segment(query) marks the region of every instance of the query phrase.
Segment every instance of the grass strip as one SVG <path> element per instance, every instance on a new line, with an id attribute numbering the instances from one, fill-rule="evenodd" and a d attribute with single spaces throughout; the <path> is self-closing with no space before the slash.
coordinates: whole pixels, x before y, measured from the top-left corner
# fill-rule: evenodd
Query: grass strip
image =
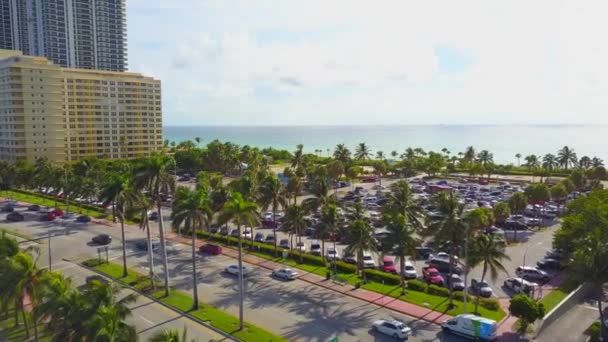
<path id="1" fill-rule="evenodd" d="M 569 295 L 569 292 L 564 290 L 560 288 L 559 288 L 552 290 L 550 293 L 543 297 L 540 301 L 545 307 L 545 309 L 547 313 L 551 311 L 554 308 L 564 299 Z"/>
<path id="2" fill-rule="evenodd" d="M 6 191 L 2 191 L 2 195 L 11 199 L 14 200 L 47 207 L 57 207 L 65 211 L 68 207 L 65 203 L 65 199 L 57 199 L 57 202 L 53 199 L 48 198 L 39 194 L 29 192 L 25 193 L 20 191 L 4 190 Z M 105 210 L 101 209 L 97 210 L 93 210 L 86 208 L 80 207 L 73 203 L 69 205 L 71 212 L 77 212 L 80 214 L 86 215 L 97 218 L 105 215 Z"/>
<path id="3" fill-rule="evenodd" d="M 150 294 L 163 303 L 180 311 L 185 312 L 197 318 L 226 333 L 248 342 L 264 342 L 287 341 L 287 340 L 279 336 L 273 334 L 261 328 L 246 322 L 242 331 L 238 331 L 239 321 L 237 318 L 214 307 L 206 304 L 199 303 L 199 310 L 191 310 L 194 302 L 191 296 L 184 292 L 173 289 L 171 289 L 169 297 L 164 297 L 164 290 L 159 290 Z M 123 271 L 122 266 L 112 263 L 105 263 L 96 259 L 91 259 L 84 262 L 85 265 L 91 267 L 104 274 L 118 281 L 134 287 L 141 291 L 149 289 L 151 284 L 148 278 L 128 268 L 128 273 L 127 277 L 122 277 Z"/>

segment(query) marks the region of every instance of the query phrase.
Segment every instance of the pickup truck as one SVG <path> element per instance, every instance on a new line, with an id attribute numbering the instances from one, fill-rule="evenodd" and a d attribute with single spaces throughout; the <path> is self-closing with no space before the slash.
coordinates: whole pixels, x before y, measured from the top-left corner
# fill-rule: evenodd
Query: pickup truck
<path id="1" fill-rule="evenodd" d="M 428 266 L 422 268 L 423 278 L 427 283 L 433 284 L 441 286 L 444 284 L 444 279 L 436 268 Z"/>

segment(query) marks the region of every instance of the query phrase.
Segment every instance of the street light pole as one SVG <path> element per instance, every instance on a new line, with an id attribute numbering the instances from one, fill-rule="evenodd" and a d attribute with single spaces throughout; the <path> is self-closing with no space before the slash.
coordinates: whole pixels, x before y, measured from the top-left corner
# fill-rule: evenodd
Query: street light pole
<path id="1" fill-rule="evenodd" d="M 465 227 L 465 244 L 464 249 L 465 249 L 464 278 L 464 290 L 463 305 L 464 303 L 463 313 L 467 313 L 467 295 L 468 293 L 467 288 L 468 290 L 467 276 L 469 271 L 468 264 L 468 232 L 469 228 L 468 223 Z"/>
<path id="2" fill-rule="evenodd" d="M 49 271 L 52 271 L 52 258 L 51 241 L 51 234 L 48 234 L 48 255 Z"/>

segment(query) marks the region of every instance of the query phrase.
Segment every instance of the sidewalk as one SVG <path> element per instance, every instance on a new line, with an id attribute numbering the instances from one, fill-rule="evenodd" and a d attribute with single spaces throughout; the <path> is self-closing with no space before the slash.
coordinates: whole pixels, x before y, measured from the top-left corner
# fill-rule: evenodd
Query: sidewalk
<path id="1" fill-rule="evenodd" d="M 363 289 L 356 289 L 352 286 L 348 285 L 343 285 L 335 283 L 315 274 L 309 273 L 304 273 L 297 277 L 303 281 L 349 296 L 369 303 L 436 324 L 440 324 L 445 320 L 452 318 L 452 316 L 446 314 L 405 302 L 400 300 Z M 252 255 L 243 253 L 243 261 L 250 264 L 270 270 L 284 267 L 284 265 Z M 191 239 L 177 236 L 174 232 L 167 232 L 166 235 L 167 240 L 189 245 L 191 244 Z M 228 247 L 223 247 L 223 254 L 233 258 L 238 258 L 238 251 Z M 203 240 L 197 239 L 196 247 L 198 248 L 205 243 Z"/>

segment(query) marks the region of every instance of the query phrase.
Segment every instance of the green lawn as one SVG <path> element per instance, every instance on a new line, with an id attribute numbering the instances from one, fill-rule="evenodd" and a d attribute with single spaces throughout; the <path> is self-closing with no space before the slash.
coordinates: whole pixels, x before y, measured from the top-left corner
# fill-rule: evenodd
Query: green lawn
<path id="1" fill-rule="evenodd" d="M 160 289 L 151 295 L 164 303 L 180 311 L 187 312 L 203 321 L 207 322 L 213 326 L 244 341 L 261 342 L 288 341 L 282 338 L 254 325 L 245 322 L 245 329 L 242 331 L 238 331 L 239 323 L 238 319 L 226 313 L 211 306 L 200 303 L 197 311 L 191 311 L 193 304 L 193 300 L 191 296 L 183 292 L 171 289 L 169 297 L 164 297 L 164 291 Z M 100 272 L 105 274 L 112 278 L 140 289 L 149 288 L 150 282 L 146 277 L 132 270 L 128 270 L 128 276 L 123 278 L 122 266 L 111 263 L 107 264 L 103 263 L 101 265 L 97 259 L 92 259 L 84 262 L 85 265 L 92 267 Z"/>
<path id="2" fill-rule="evenodd" d="M 24 327 L 21 312 L 19 315 L 19 325 L 15 326 L 14 313 L 12 307 L 8 312 L 8 318 L 4 320 L 0 320 L 0 341 L 17 342 L 26 341 L 26 332 Z M 46 335 L 45 330 L 43 325 L 38 325 L 39 341 L 44 342 L 51 341 L 50 337 Z M 34 335 L 32 324 L 28 314 L 28 320 L 30 323 L 28 326 L 31 339 Z"/>
<path id="3" fill-rule="evenodd" d="M 14 200 L 47 207 L 55 207 L 55 200 L 50 199 L 34 193 L 30 193 L 26 194 L 21 192 L 6 190 L 2 192 L 2 196 L 8 197 Z M 105 211 L 102 209 L 96 210 L 92 210 L 78 207 L 74 204 L 70 204 L 70 211 L 75 212 L 93 217 L 97 217 L 104 216 Z M 63 210 L 67 210 L 67 207 L 64 200 L 58 199 L 57 203 L 57 207 Z"/>
<path id="4" fill-rule="evenodd" d="M 367 281 L 369 283 L 361 285 L 364 289 L 386 295 L 395 298 L 420 306 L 427 307 L 436 311 L 445 312 L 451 315 L 455 315 L 463 313 L 464 302 L 454 301 L 456 308 L 446 312 L 448 302 L 448 298 L 417 291 L 407 290 L 407 294 L 401 297 L 401 290 L 399 286 L 391 285 L 386 285 L 372 281 Z M 294 259 L 273 258 L 263 253 L 255 252 L 249 253 L 259 257 L 277 262 L 315 274 L 325 277 L 327 272 L 327 268 L 320 266 L 316 266 L 305 264 L 298 264 Z M 506 316 L 505 312 L 501 310 L 495 311 L 479 306 L 477 311 L 484 317 L 499 321 Z M 346 282 L 353 286 L 361 280 L 358 276 L 352 273 L 342 273 L 338 272 L 338 278 L 342 281 Z M 467 312 L 474 312 L 474 302 L 472 303 L 467 303 Z"/>
<path id="5" fill-rule="evenodd" d="M 544 304 L 546 312 L 548 313 L 550 311 L 566 297 L 569 295 L 569 292 L 565 291 L 560 288 L 552 290 L 549 294 L 542 298 L 540 302 Z"/>

